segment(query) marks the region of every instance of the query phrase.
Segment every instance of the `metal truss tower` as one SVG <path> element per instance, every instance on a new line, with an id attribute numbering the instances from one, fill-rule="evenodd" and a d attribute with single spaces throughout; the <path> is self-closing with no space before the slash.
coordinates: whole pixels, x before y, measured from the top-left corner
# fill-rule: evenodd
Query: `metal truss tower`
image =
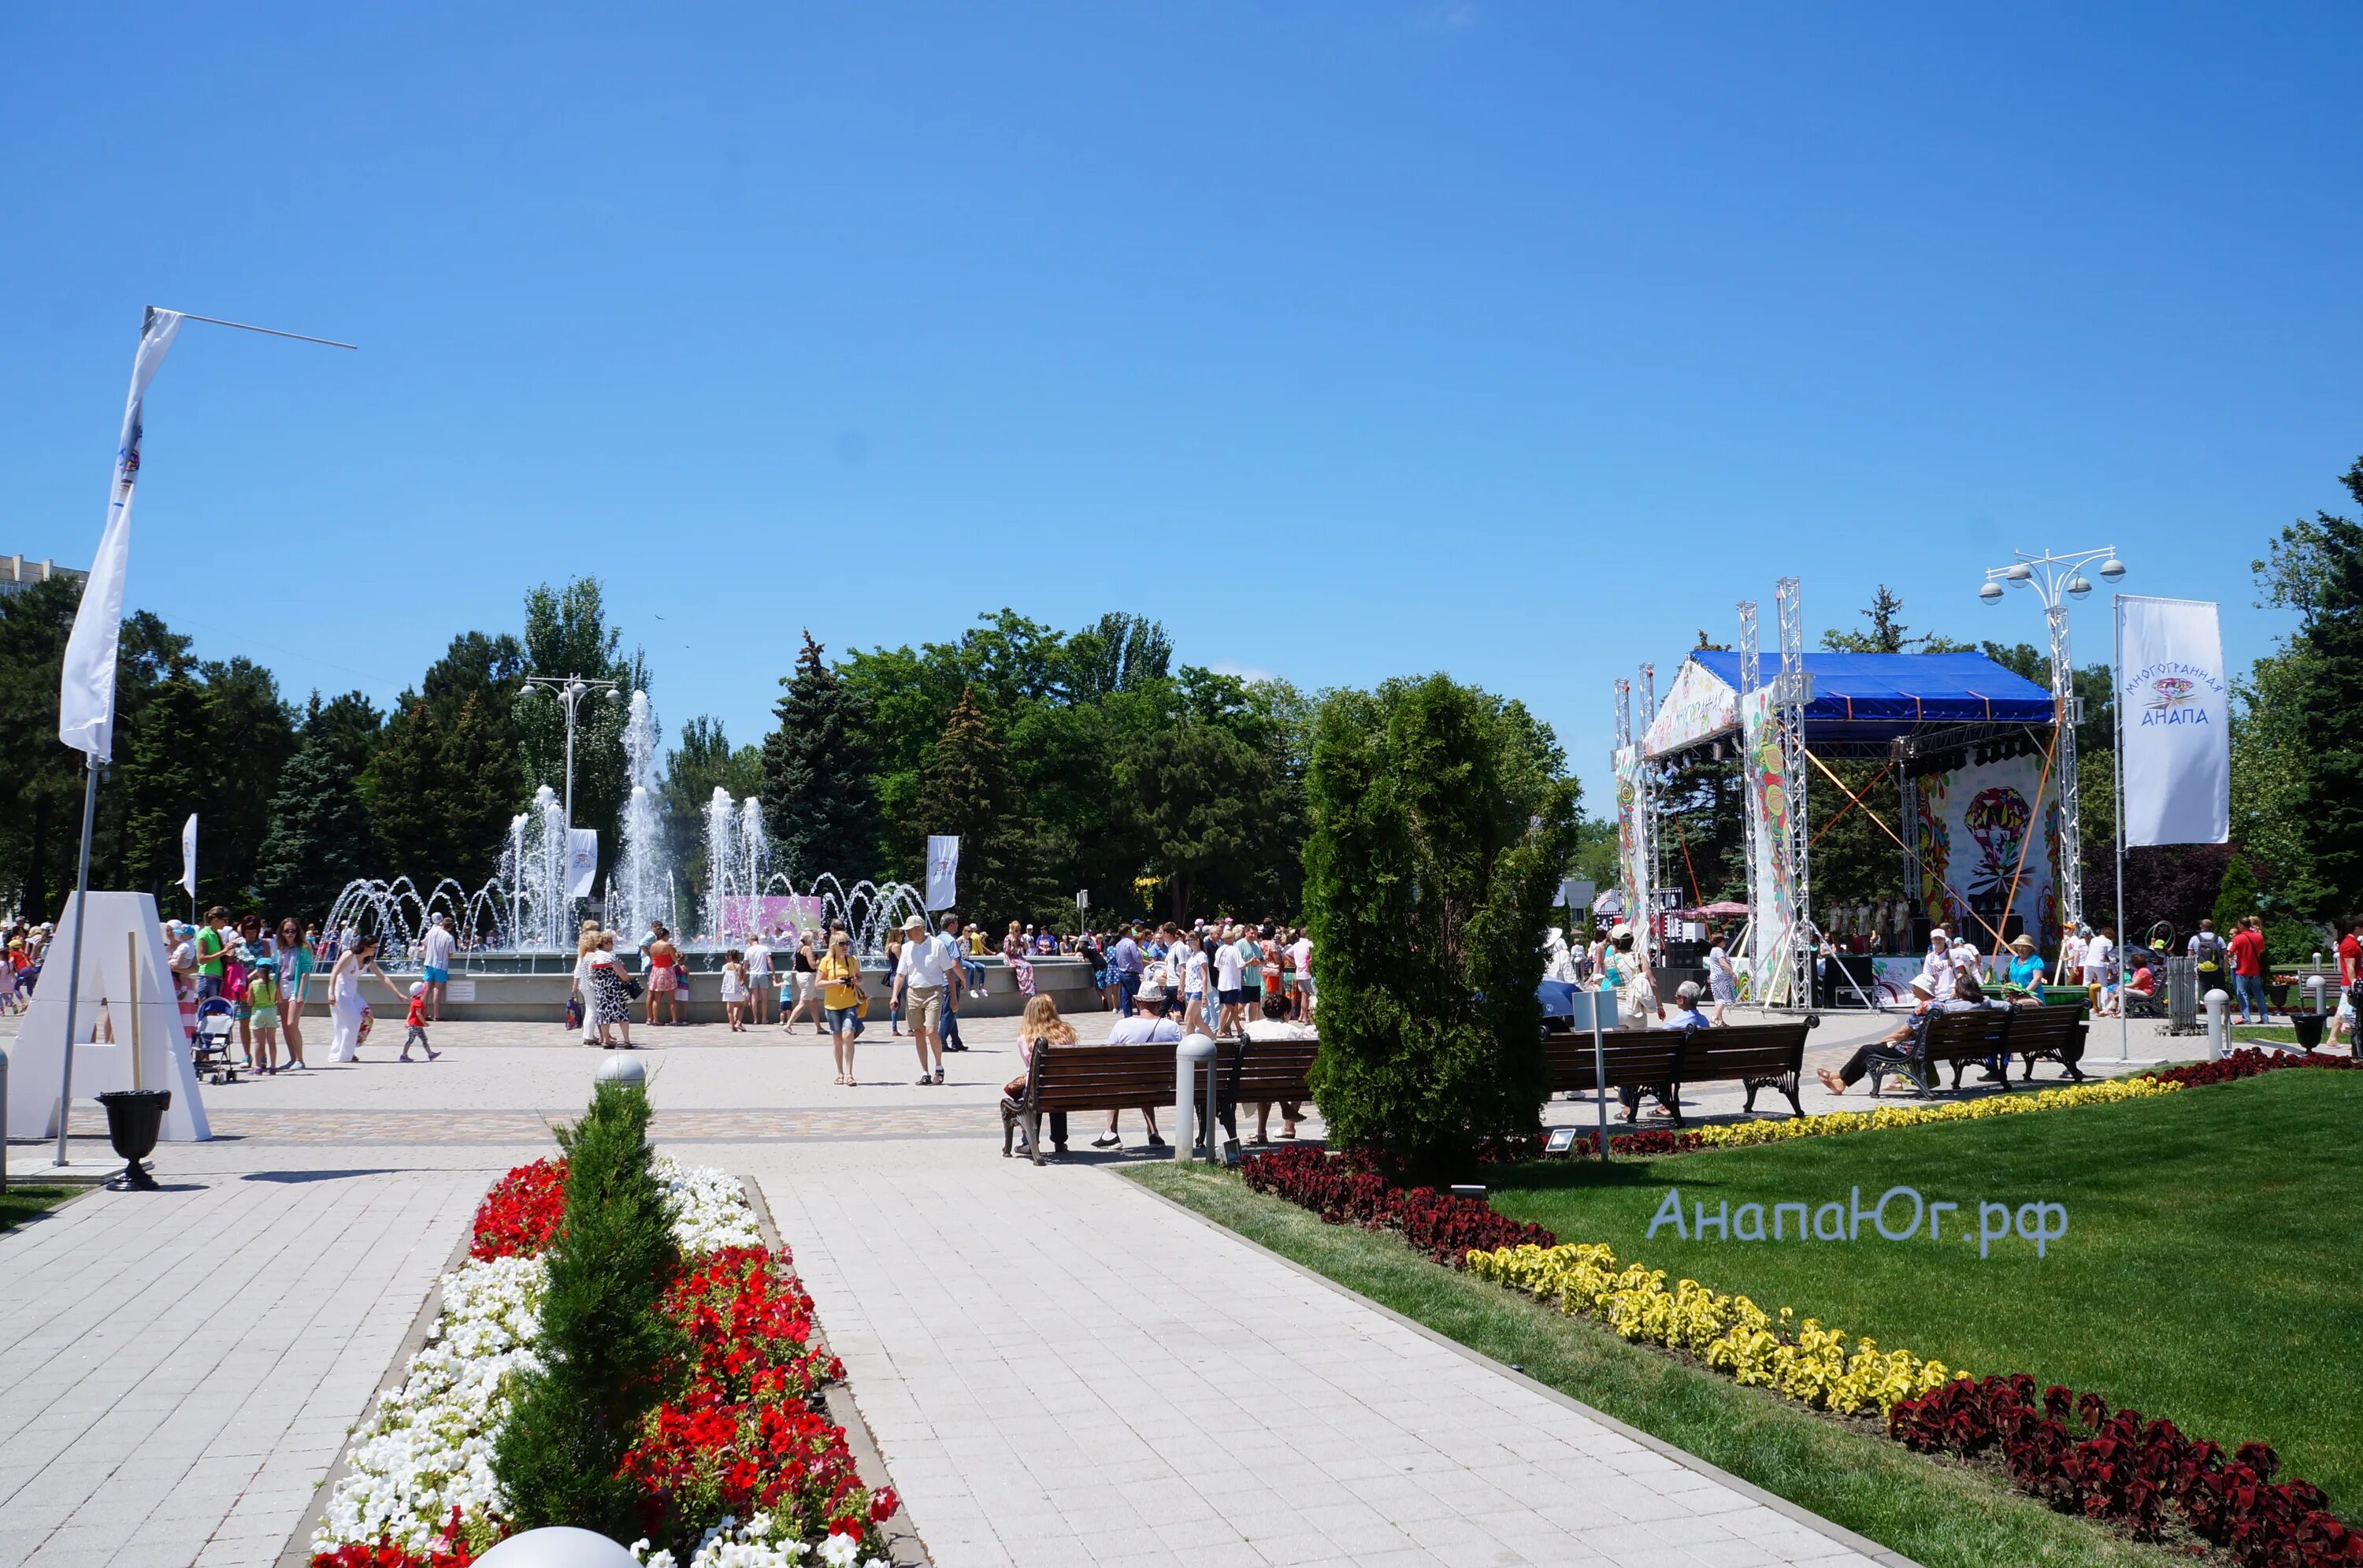
<path id="1" fill-rule="evenodd" d="M 1785 831 L 1773 849 L 1780 856 L 1793 898 L 1792 924 L 1788 933 L 1792 1005 L 1811 1005 L 1811 966 L 1814 934 L 1810 904 L 1807 756 L 1804 742 L 1804 709 L 1811 699 L 1810 683 L 1804 669 L 1799 580 L 1793 576 L 1781 578 L 1776 584 L 1781 663 L 1774 698 L 1780 728 Z"/>

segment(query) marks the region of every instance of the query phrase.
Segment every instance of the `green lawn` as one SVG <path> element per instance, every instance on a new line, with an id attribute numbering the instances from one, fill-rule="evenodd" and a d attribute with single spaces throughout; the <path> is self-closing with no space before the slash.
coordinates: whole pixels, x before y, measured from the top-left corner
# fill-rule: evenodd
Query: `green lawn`
<path id="1" fill-rule="evenodd" d="M 1564 1241 L 1607 1242 L 1624 1257 L 1683 1276 L 1981 1374 L 2022 1371 L 2175 1420 L 2186 1432 L 2230 1445 L 2261 1438 L 2281 1452 L 2286 1469 L 2323 1485 L 2344 1518 L 2363 1513 L 2363 1075 L 2293 1071 L 2145 1101 L 1645 1161 L 1538 1163 L 1496 1176 L 1492 1198 L 1502 1212 L 1548 1224 Z M 1683 1206 L 1845 1199 L 1858 1186 L 1867 1205 L 1898 1184 L 1964 1206 L 1947 1219 L 1944 1241 L 1882 1242 L 1866 1220 L 1855 1242 L 1785 1242 L 1681 1241 L 1670 1226 L 1645 1239 L 1670 1187 L 1681 1188 Z M 2063 1203 L 2069 1232 L 2038 1261 L 2029 1242 L 1997 1244 L 1988 1258 L 1954 1237 L 1980 1199 Z M 1891 1229 L 1903 1230 L 1911 1206 L 1900 1198 L 1888 1213 Z"/>
<path id="2" fill-rule="evenodd" d="M 1866 1421 L 1841 1422 L 1619 1339 L 1590 1320 L 1567 1317 L 1524 1296 L 1432 1263 L 1392 1236 L 1325 1224 L 1305 1210 L 1248 1190 L 1236 1176 L 1200 1165 L 1149 1164 L 1128 1168 L 1126 1176 L 1354 1290 L 1611 1415 L 1933 1568 L 2070 1568 L 2070 1564 L 2160 1568 L 2170 1559 L 2162 1549 L 2136 1544 L 2078 1517 L 2057 1513 L 1983 1473 L 1913 1454 Z"/>
<path id="3" fill-rule="evenodd" d="M 76 1195 L 82 1188 L 54 1184 L 28 1186 L 12 1182 L 0 1196 L 0 1232 L 11 1230 L 28 1219 Z"/>

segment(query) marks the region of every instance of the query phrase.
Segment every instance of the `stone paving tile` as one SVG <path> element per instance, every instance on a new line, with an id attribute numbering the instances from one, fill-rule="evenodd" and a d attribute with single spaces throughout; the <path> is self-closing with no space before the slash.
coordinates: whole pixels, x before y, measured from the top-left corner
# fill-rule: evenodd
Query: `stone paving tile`
<path id="1" fill-rule="evenodd" d="M 1682 1543 L 1754 1542 L 1780 1563 L 1825 1555 L 1860 1562 L 1838 1541 L 1643 1446 L 1516 1378 L 1471 1360 L 1096 1170 L 1019 1167 L 967 1143 L 926 1141 L 811 1149 L 767 1144 L 746 1150 L 743 1165 L 760 1180 L 861 1403 L 938 1568 L 989 1562 L 1104 1562 L 1162 1551 L 1187 1562 L 1301 1566 L 1327 1560 L 1462 1563 L 1698 1562 Z M 1556 1440 L 1542 1462 L 1524 1457 L 1539 1436 Z M 956 1539 L 938 1536 L 937 1515 L 960 1521 Z M 1048 1519 L 1025 1504 L 1039 1496 L 1057 1508 Z"/>

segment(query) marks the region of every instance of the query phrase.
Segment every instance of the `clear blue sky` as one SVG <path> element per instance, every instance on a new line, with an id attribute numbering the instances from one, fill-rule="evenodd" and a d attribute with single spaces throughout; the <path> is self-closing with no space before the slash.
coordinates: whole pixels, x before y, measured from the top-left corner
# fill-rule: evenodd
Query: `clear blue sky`
<path id="1" fill-rule="evenodd" d="M 216 656 L 249 653 L 288 686 L 396 694 L 459 629 L 513 627 L 527 583 L 595 572 L 649 658 L 667 725 L 704 711 L 756 737 L 804 624 L 834 648 L 945 636 L 1000 603 L 1063 625 L 1115 607 L 1161 616 L 1185 660 L 1276 672 L 1313 688 L 1437 668 L 1525 699 L 1559 728 L 1600 810 L 1614 677 L 1653 657 L 1667 679 L 1701 626 L 1728 640 L 1736 601 L 1800 573 L 1811 636 L 1893 583 L 1917 627 L 2037 640 L 2032 603 L 1981 608 L 1978 574 L 2018 547 L 2119 545 L 2137 591 L 2223 598 L 2234 660 L 2265 651 L 2279 618 L 2251 610 L 2247 562 L 2275 526 L 2341 498 L 2333 480 L 2363 447 L 2355 78 L 2363 12 L 2351 5 L 2015 8 L 1270 3 L 1254 6 L 580 7 L 11 7 L 0 20 L 1 549 L 87 561 L 141 306 L 152 303 L 359 341 L 355 355 L 190 326 L 153 391 L 130 593 Z M 2105 613 L 2080 618 L 2084 655 L 2105 655 Z"/>

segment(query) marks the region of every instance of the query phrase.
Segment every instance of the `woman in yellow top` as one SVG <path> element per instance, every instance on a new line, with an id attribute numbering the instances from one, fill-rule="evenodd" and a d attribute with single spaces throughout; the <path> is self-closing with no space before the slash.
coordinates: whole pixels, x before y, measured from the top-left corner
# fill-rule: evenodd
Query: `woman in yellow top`
<path id="1" fill-rule="evenodd" d="M 816 968 L 827 1028 L 831 1034 L 838 1086 L 855 1086 L 854 1059 L 856 1039 L 864 1028 L 861 1016 L 868 999 L 861 985 L 861 966 L 851 952 L 849 933 L 840 928 L 831 933 L 826 953 Z"/>

